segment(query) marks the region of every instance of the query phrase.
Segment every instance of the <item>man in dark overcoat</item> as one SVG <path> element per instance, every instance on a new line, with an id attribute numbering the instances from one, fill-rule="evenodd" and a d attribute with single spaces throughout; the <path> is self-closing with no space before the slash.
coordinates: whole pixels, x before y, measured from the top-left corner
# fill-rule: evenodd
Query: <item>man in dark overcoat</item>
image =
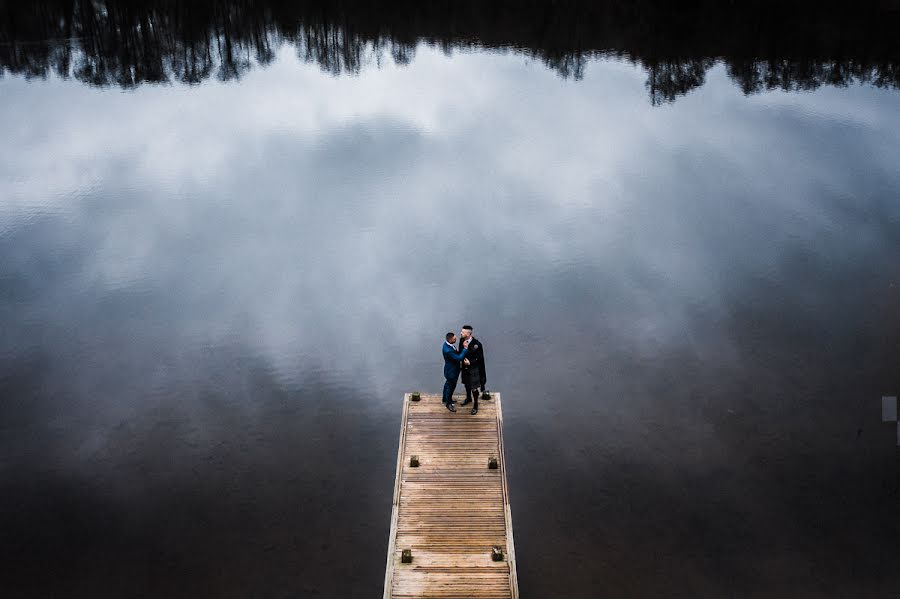
<path id="1" fill-rule="evenodd" d="M 461 364 L 462 380 L 466 390 L 466 398 L 461 405 L 466 405 L 474 400 L 471 412 L 474 416 L 478 410 L 478 401 L 480 394 L 485 392 L 486 380 L 485 356 L 483 344 L 473 336 L 473 329 L 471 325 L 464 325 L 460 334 L 460 349 L 464 342 L 468 342 L 468 351 Z"/>

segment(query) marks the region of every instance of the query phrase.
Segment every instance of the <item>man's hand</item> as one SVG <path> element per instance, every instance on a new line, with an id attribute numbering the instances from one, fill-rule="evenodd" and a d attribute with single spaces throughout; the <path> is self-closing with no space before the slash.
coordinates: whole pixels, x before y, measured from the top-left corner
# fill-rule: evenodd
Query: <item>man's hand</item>
<path id="1" fill-rule="evenodd" d="M 470 362 L 468 358 L 464 358 L 463 363 L 468 366 L 469 364 L 470 366 Z"/>
<path id="2" fill-rule="evenodd" d="M 467 349 L 471 341 L 471 338 L 467 338 L 463 343 L 463 347 Z"/>

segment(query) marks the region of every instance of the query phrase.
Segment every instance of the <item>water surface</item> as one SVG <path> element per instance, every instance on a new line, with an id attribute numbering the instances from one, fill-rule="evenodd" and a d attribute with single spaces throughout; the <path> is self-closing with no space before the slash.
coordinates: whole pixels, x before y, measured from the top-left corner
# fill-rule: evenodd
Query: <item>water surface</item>
<path id="1" fill-rule="evenodd" d="M 591 28 L 585 53 L 517 38 L 497 20 L 437 29 L 402 12 L 340 27 L 305 15 L 255 24 L 234 5 L 249 40 L 270 39 L 269 54 L 224 36 L 196 14 L 155 46 L 125 27 L 132 4 L 110 3 L 80 35 L 62 42 L 46 30 L 59 19 L 6 19 L 0 119 L 0 551 L 9 568 L 4 597 L 356 597 L 381 593 L 402 392 L 440 390 L 442 334 L 470 322 L 487 348 L 490 387 L 503 391 L 510 485 L 521 591 L 528 597 L 891 596 L 900 548 L 897 429 L 880 420 L 881 396 L 900 392 L 900 99 L 894 77 L 899 53 L 878 33 L 890 19 L 855 15 L 841 34 L 816 22 L 794 30 L 795 46 L 767 45 L 775 36 L 717 22 L 680 37 L 647 38 L 628 18 Z M 240 70 L 213 51 L 206 76 L 185 77 L 171 58 L 206 39 L 248 52 Z M 360 43 L 311 56 L 318 30 Z M 871 32 L 856 52 L 838 43 Z M 110 39 L 142 40 L 138 55 Z M 80 66 L 116 64 L 105 78 Z M 335 55 L 361 58 L 333 69 Z"/>

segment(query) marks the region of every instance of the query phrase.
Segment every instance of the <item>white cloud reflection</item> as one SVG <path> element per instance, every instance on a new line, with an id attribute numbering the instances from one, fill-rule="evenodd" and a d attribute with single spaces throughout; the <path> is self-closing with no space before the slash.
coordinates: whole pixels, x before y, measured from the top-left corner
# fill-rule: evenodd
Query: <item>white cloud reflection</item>
<path id="1" fill-rule="evenodd" d="M 433 356 L 420 354 L 445 328 L 457 326 L 471 314 L 507 322 L 511 333 L 548 318 L 556 327 L 609 332 L 650 357 L 673 338 L 683 342 L 698 305 L 714 319 L 721 317 L 723 296 L 734 281 L 772 272 L 786 246 L 807 242 L 841 225 L 823 198 L 852 202 L 856 195 L 900 187 L 900 173 L 888 149 L 900 147 L 900 107 L 893 92 L 864 88 L 743 97 L 718 66 L 709 73 L 707 85 L 672 104 L 652 108 L 647 100 L 643 69 L 614 60 L 592 62 L 584 81 L 568 81 L 516 55 L 459 52 L 450 57 L 433 48 L 419 48 L 415 62 L 401 68 L 390 62 L 352 77 L 332 77 L 284 49 L 272 66 L 253 70 L 240 82 L 98 90 L 64 81 L 27 83 L 15 78 L 3 81 L 5 107 L 0 115 L 3 210 L 0 228 L 7 235 L 44 215 L 63 214 L 67 224 L 54 252 L 81 246 L 87 254 L 74 277 L 90 290 L 165 289 L 180 299 L 179 313 L 162 319 L 190 338 L 215 338 L 239 328 L 289 376 L 297 376 L 297 362 L 364 371 L 384 390 L 397 384 L 390 363 L 400 355 L 409 371 L 421 371 Z M 347 348 L 367 346 L 383 335 L 387 327 L 408 341 L 389 346 L 390 356 Z M 59 296 L 26 309 L 50 311 Z M 867 243 L 847 229 L 849 249 Z M 475 263 L 461 241 L 482 255 Z"/>
<path id="2" fill-rule="evenodd" d="M 97 90 L 72 81 L 0 80 L 0 353 L 3 390 L 0 471 L 28 481 L 44 476 L 97 481 L 97 511 L 88 511 L 84 538 L 119 539 L 106 506 L 116 504 L 151 545 L 168 530 L 180 550 L 183 528 L 208 506 L 226 506 L 219 519 L 244 548 L 265 522 L 295 538 L 280 510 L 301 515 L 310 553 L 321 557 L 319 538 L 339 547 L 383 537 L 370 513 L 389 506 L 399 392 L 441 388 L 440 335 L 469 321 L 488 348 L 490 386 L 504 391 L 517 534 L 526 560 L 548 546 L 571 549 L 557 565 L 596 587 L 597 556 L 615 556 L 606 568 L 660 566 L 688 581 L 722 596 L 736 584 L 731 572 L 751 572 L 763 589 L 779 589 L 800 570 L 820 585 L 820 572 L 857 591 L 863 586 L 827 565 L 846 562 L 846 553 L 820 543 L 822 534 L 871 551 L 853 556 L 852 568 L 891 570 L 883 558 L 898 537 L 883 526 L 892 504 L 893 431 L 885 444 L 868 428 L 896 370 L 900 188 L 900 104 L 897 93 L 865 87 L 743 97 L 719 65 L 707 74 L 707 84 L 670 104 L 650 106 L 643 69 L 618 61 L 592 61 L 583 81 L 566 81 L 515 54 L 443 53 L 422 46 L 409 67 L 386 64 L 353 77 L 334 77 L 284 51 L 272 66 L 252 70 L 241 82 Z M 259 521 L 228 502 L 258 499 L 279 513 Z M 83 498 L 35 486 L 26 497 Z M 10 518 L 28 503 L 12 488 Z M 810 547 L 829 549 L 813 571 Z M 55 538 L 35 534 L 23 519 L 21 539 Z M 198 533 L 218 550 L 220 536 Z M 68 531 L 47 519 L 53 535 Z"/>

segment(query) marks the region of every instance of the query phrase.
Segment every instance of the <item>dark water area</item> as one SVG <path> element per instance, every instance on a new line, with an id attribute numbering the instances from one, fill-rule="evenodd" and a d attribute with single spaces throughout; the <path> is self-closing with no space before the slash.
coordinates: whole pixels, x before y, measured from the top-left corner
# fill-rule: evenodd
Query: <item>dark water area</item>
<path id="1" fill-rule="evenodd" d="M 470 322 L 487 349 L 490 387 L 503 392 L 508 469 L 520 586 L 524 597 L 893 597 L 900 554 L 900 428 L 881 419 L 881 397 L 900 394 L 900 8 L 894 3 L 490 2 L 486 3 L 88 2 L 77 0 L 0 4 L 0 597 L 379 597 L 383 581 L 402 392 L 440 390 L 442 333 Z"/>

